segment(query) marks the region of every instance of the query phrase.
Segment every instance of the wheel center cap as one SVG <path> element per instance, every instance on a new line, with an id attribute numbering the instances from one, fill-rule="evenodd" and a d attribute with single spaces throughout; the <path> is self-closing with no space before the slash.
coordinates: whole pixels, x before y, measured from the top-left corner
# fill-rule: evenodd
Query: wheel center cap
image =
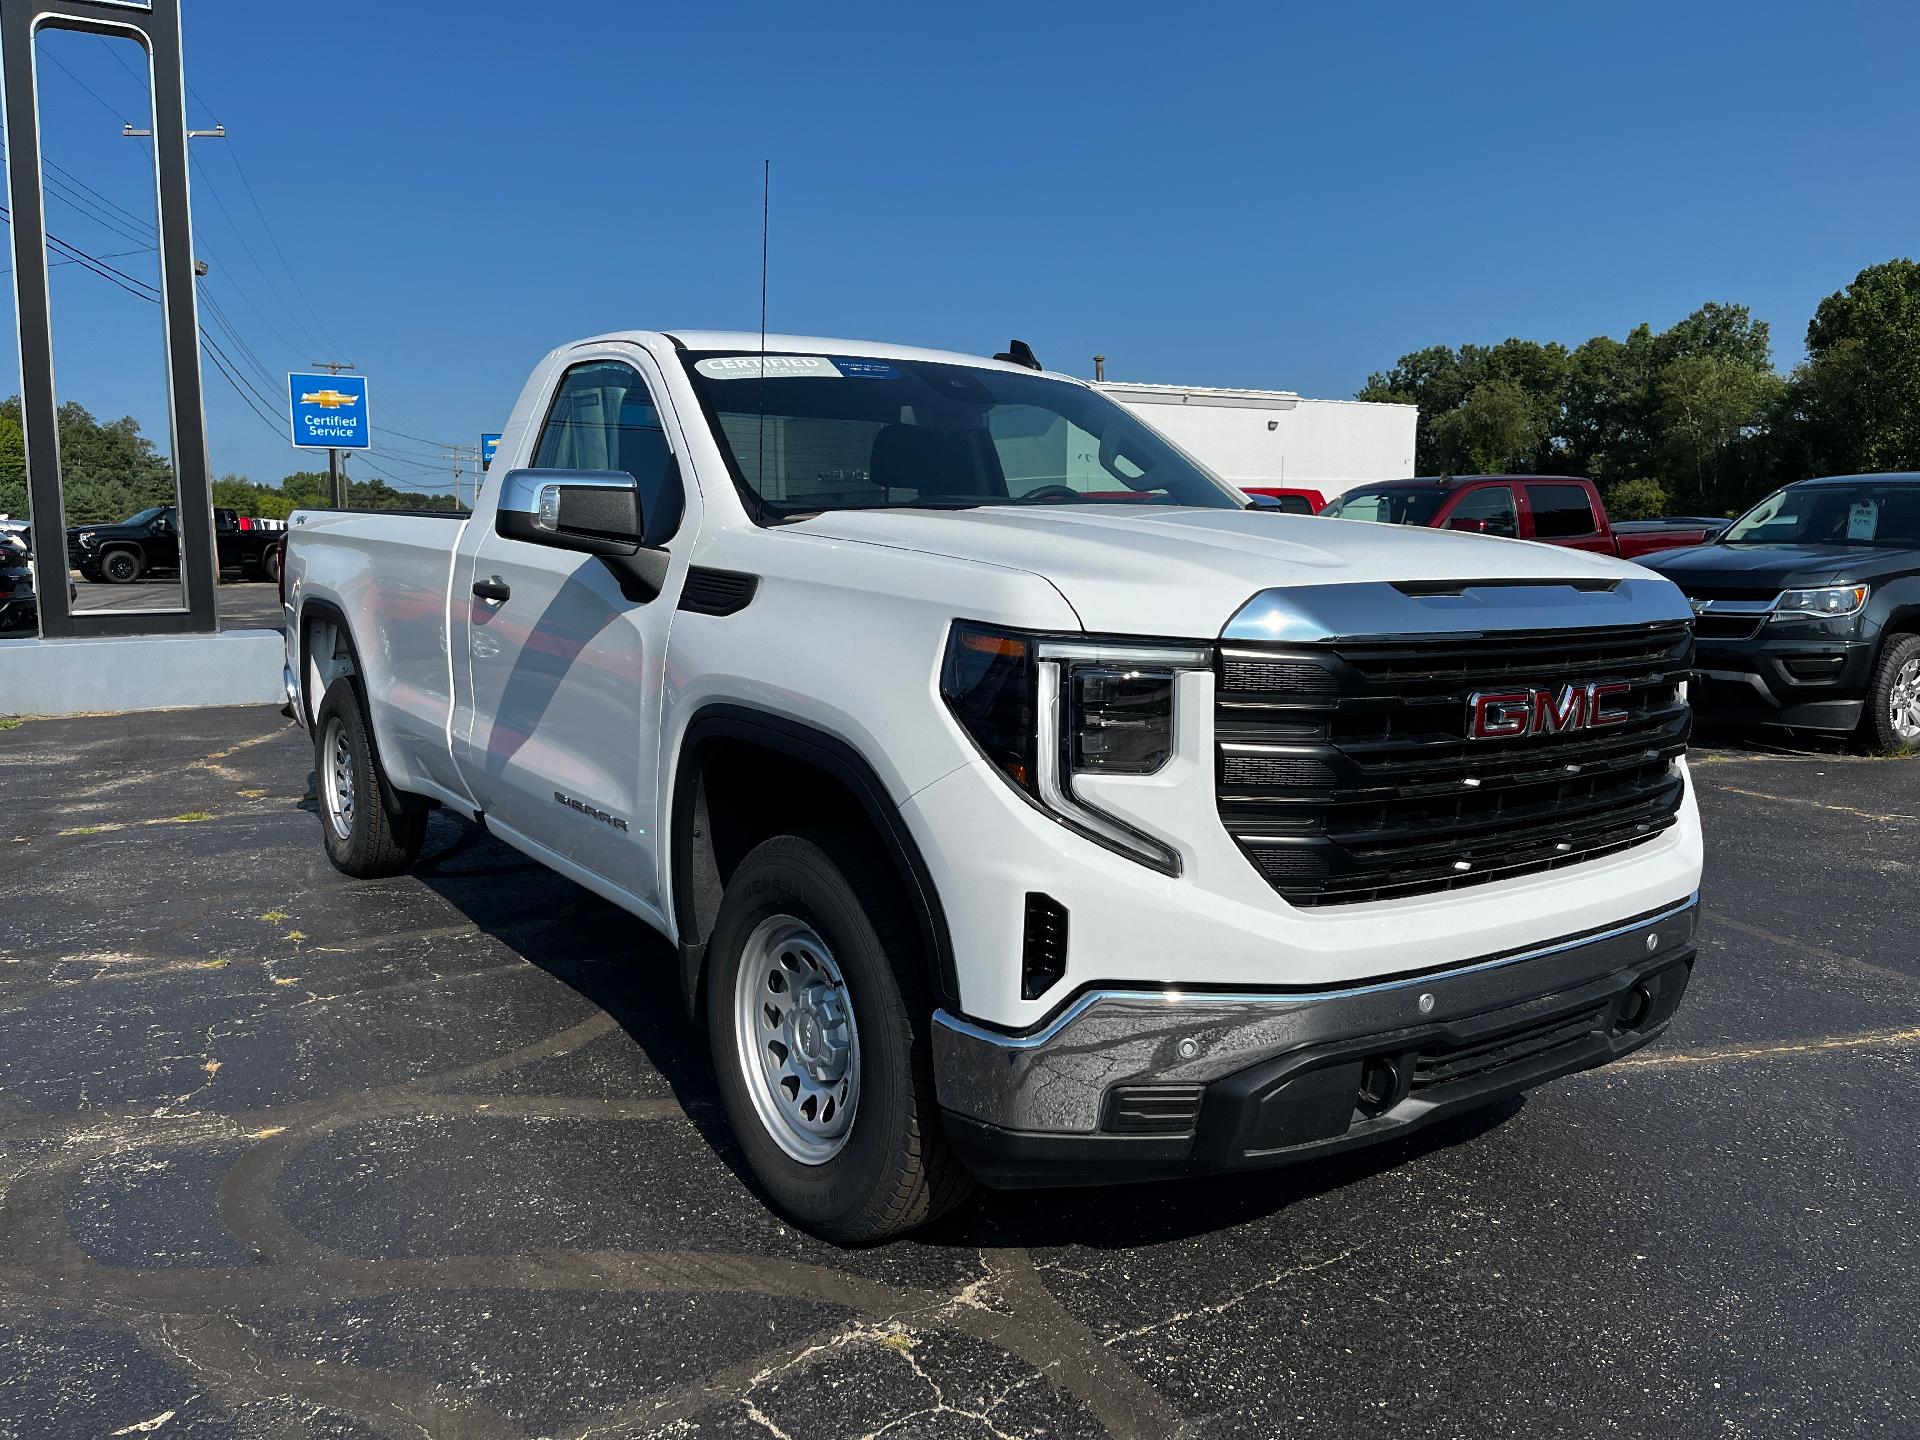
<path id="1" fill-rule="evenodd" d="M 848 1047 L 843 1021 L 843 1010 L 838 993 L 826 986 L 815 985 L 808 987 L 795 997 L 790 1020 L 791 1046 L 806 1070 L 817 1082 L 828 1083 L 839 1078 L 846 1066 Z"/>

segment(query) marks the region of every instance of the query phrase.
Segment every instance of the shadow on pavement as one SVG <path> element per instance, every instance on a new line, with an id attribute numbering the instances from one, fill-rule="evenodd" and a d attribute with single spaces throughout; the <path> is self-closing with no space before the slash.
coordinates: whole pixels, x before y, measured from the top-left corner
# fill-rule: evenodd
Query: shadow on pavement
<path id="1" fill-rule="evenodd" d="M 751 1193 L 760 1194 L 732 1137 L 720 1100 L 703 1028 L 688 1016 L 680 994 L 674 949 L 643 923 L 514 851 L 474 825 L 436 815 L 422 859 L 410 873 L 485 932 L 610 1016 L 662 1078 L 700 1136 Z M 1523 1096 L 1424 1128 L 1407 1137 L 1295 1166 L 1098 1188 L 978 1192 L 972 1202 L 912 1238 L 921 1243 L 957 1247 L 1082 1245 L 1109 1250 L 1186 1239 L 1255 1220 L 1494 1130 L 1522 1110 Z"/>

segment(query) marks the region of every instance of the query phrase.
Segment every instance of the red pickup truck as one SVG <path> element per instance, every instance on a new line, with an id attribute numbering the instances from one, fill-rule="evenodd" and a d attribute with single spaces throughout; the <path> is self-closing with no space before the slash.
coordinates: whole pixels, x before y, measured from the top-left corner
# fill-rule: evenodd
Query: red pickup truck
<path id="1" fill-rule="evenodd" d="M 1611 525 L 1598 490 L 1590 480 L 1579 477 L 1498 475 L 1420 478 L 1364 485 L 1338 496 L 1320 512 L 1327 517 L 1411 525 L 1517 538 L 1634 559 L 1657 551 L 1705 544 L 1718 532 L 1707 524 L 1638 522 L 1617 532 Z"/>

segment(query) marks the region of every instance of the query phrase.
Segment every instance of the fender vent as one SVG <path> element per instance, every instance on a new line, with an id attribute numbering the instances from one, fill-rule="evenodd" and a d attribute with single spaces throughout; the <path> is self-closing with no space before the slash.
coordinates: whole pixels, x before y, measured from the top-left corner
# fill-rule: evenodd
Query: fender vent
<path id="1" fill-rule="evenodd" d="M 698 567 L 689 570 L 678 606 L 681 611 L 719 616 L 729 616 L 743 610 L 755 597 L 759 576 Z"/>
<path id="2" fill-rule="evenodd" d="M 1035 892 L 1026 896 L 1023 953 L 1022 994 L 1024 999 L 1037 999 L 1064 977 L 1068 935 L 1068 911 L 1049 895 Z"/>

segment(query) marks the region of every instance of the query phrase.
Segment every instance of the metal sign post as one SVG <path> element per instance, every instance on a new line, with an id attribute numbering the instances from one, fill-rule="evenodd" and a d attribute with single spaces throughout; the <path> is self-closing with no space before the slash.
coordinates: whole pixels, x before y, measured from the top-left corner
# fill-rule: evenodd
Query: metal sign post
<path id="1" fill-rule="evenodd" d="M 42 635 L 49 638 L 157 633 L 212 633 L 216 628 L 218 567 L 208 466 L 191 226 L 180 0 L 0 0 L 0 78 L 4 78 L 9 203 L 11 210 L 20 361 L 22 411 Z M 170 394 L 171 452 L 177 487 L 184 611 L 73 613 L 64 579 L 68 572 L 49 294 L 45 199 L 42 187 L 35 34 L 52 27 L 140 43 L 151 63 L 159 263 Z"/>

